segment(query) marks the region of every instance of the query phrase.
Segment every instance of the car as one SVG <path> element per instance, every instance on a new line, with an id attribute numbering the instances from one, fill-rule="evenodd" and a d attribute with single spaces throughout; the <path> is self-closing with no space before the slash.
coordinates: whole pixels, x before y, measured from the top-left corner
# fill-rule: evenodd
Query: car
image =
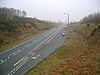
<path id="1" fill-rule="evenodd" d="M 64 35 L 65 37 L 65 33 L 61 33 L 63 37 Z"/>

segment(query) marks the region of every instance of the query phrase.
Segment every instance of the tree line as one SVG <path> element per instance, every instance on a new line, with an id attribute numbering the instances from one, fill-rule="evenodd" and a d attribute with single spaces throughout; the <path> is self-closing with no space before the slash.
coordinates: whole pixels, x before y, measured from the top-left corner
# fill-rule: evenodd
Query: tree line
<path id="1" fill-rule="evenodd" d="M 9 17 L 17 16 L 20 17 L 25 17 L 27 15 L 26 11 L 22 10 L 23 11 L 16 9 L 12 8 L 0 7 L 0 18 Z"/>
<path id="2" fill-rule="evenodd" d="M 81 23 L 92 23 L 99 24 L 100 22 L 100 13 L 93 13 L 95 14 L 91 14 L 85 17 L 81 20 Z"/>

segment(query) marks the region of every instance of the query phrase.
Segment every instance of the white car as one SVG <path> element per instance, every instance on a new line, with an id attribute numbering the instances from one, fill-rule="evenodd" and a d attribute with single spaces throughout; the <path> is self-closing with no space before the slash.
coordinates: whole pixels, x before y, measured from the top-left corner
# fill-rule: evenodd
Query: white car
<path id="1" fill-rule="evenodd" d="M 65 36 L 65 33 L 62 33 L 62 36 Z"/>

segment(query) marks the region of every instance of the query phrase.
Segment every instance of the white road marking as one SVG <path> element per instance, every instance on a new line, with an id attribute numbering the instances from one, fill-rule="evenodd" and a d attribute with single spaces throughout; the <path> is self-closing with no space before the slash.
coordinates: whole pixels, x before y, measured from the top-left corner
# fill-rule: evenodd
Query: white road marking
<path id="1" fill-rule="evenodd" d="M 8 56 L 8 60 L 13 54 L 13 53 L 9 55 Z"/>
<path id="2" fill-rule="evenodd" d="M 33 57 L 31 58 L 35 59 L 37 58 Z"/>
<path id="3" fill-rule="evenodd" d="M 37 57 L 32 56 L 33 59 L 37 59 L 40 55 L 35 56 Z"/>
<path id="4" fill-rule="evenodd" d="M 2 58 L 0 61 L 0 64 L 4 63 L 3 62 Z"/>
<path id="5" fill-rule="evenodd" d="M 28 57 L 25 56 L 21 58 L 18 62 L 13 65 L 14 66 L 15 66 L 21 62 L 27 59 Z"/>
<path id="6" fill-rule="evenodd" d="M 28 53 L 29 54 L 33 54 L 35 52 L 32 53 L 33 50 Z"/>
<path id="7" fill-rule="evenodd" d="M 31 54 L 33 55 L 37 52 L 31 52 L 31 51 L 27 54 Z"/>
<path id="8" fill-rule="evenodd" d="M 14 56 L 20 53 L 22 51 L 18 50 L 13 53 Z"/>
<path id="9" fill-rule="evenodd" d="M 12 75 L 23 66 L 26 62 L 22 62 L 24 63 L 21 63 L 17 66 L 9 73 L 8 74 L 8 75 Z"/>
<path id="10" fill-rule="evenodd" d="M 12 75 L 17 71 L 29 60 L 27 56 L 26 59 L 20 63 L 19 62 L 19 66 L 18 64 L 9 74 L 8 72 L 8 75 Z M 25 58 L 25 57 L 24 56 L 24 58 Z"/>
<path id="11" fill-rule="evenodd" d="M 3 59 L 5 60 L 2 60 L 1 58 L 0 63 L 1 64 L 2 64 L 8 60 Z"/>
<path id="12" fill-rule="evenodd" d="M 22 49 L 23 49 L 27 48 L 31 46 L 31 44 L 29 44 L 25 45 Z"/>
<path id="13" fill-rule="evenodd" d="M 0 60 L 0 64 L 2 64 L 7 61 L 10 57 L 12 57 L 13 54 L 14 56 L 21 52 L 22 51 L 18 50 L 13 53 L 9 55 L 8 56 L 6 59 L 2 59 Z"/>

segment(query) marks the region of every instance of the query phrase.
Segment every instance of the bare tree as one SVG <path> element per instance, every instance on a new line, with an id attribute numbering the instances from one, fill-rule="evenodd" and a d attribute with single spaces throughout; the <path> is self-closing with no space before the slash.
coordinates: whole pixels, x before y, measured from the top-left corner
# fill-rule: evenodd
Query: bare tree
<path id="1" fill-rule="evenodd" d="M 24 18 L 27 14 L 23 9 L 22 14 L 22 15 Z"/>

